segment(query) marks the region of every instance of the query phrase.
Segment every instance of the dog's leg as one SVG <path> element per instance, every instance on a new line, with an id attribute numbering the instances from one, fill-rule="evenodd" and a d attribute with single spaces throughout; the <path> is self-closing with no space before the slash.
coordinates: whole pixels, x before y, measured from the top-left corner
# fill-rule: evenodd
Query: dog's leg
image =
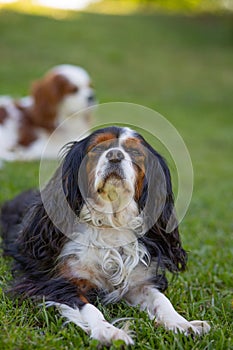
<path id="1" fill-rule="evenodd" d="M 71 307 L 65 304 L 49 302 L 48 301 L 47 306 L 55 305 L 59 310 L 62 316 L 66 317 L 68 321 L 70 321 L 74 323 L 80 327 L 89 334 L 93 338 L 99 340 L 102 344 L 109 345 L 111 344 L 113 340 L 122 340 L 128 345 L 134 343 L 130 336 L 123 330 L 117 328 L 105 320 L 103 314 L 93 305 L 89 303 L 84 304 L 82 307 Z"/>
<path id="2" fill-rule="evenodd" d="M 135 288 L 128 292 L 125 299 L 131 305 L 140 305 L 140 308 L 147 311 L 149 316 L 151 319 L 156 318 L 157 323 L 163 325 L 166 329 L 174 331 L 175 333 L 180 332 L 187 334 L 191 333 L 200 334 L 206 333 L 211 329 L 208 323 L 204 321 L 194 320 L 196 321 L 188 321 L 177 312 L 172 305 L 168 298 L 154 287 L 150 286 L 143 286 L 145 287 Z"/>

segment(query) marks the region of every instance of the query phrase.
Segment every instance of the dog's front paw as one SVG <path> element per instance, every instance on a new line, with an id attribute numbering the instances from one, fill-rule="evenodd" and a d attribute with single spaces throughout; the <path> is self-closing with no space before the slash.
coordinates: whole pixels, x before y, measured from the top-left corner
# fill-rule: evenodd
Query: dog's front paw
<path id="1" fill-rule="evenodd" d="M 165 324 L 165 328 L 169 330 L 171 330 L 176 333 L 180 332 L 185 334 L 186 335 L 192 334 L 201 335 L 209 332 L 210 328 L 210 325 L 205 321 L 193 320 L 195 321 L 189 321 L 171 324 L 167 323 Z"/>
<path id="2" fill-rule="evenodd" d="M 194 330 L 195 333 L 200 335 L 203 334 L 207 333 L 209 332 L 211 327 L 210 326 L 206 321 L 194 320 L 189 322 Z"/>
<path id="3" fill-rule="evenodd" d="M 91 337 L 100 341 L 102 344 L 109 345 L 111 344 L 113 340 L 123 340 L 126 344 L 127 345 L 133 345 L 134 343 L 131 337 L 123 330 L 117 328 L 109 323 L 105 321 L 106 322 L 102 322 L 99 326 L 94 328 L 91 333 Z"/>

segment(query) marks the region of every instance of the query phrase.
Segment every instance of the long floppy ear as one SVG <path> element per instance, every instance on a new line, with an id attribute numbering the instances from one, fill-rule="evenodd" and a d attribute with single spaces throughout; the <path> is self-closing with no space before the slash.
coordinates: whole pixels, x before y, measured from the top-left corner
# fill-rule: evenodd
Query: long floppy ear
<path id="1" fill-rule="evenodd" d="M 31 118 L 34 124 L 40 127 L 47 129 L 48 131 L 52 131 L 55 127 L 55 123 L 57 114 L 57 108 L 58 106 L 56 90 L 52 83 L 46 79 L 42 79 L 33 83 L 31 90 L 31 94 L 34 99 L 34 105 L 33 105 Z"/>
<path id="2" fill-rule="evenodd" d="M 86 139 L 73 143 L 68 146 L 67 153 L 63 161 L 47 185 L 33 201 L 33 203 L 29 203 L 29 207 L 31 207 L 20 226 L 20 231 L 18 240 L 14 248 L 14 256 L 18 263 L 17 267 L 27 271 L 29 276 L 33 277 L 34 271 L 38 274 L 38 270 L 43 275 L 52 268 L 53 264 L 56 265 L 56 260 L 64 244 L 72 233 L 76 224 L 77 216 L 83 205 L 83 199 L 78 187 L 77 175 L 79 170 L 79 167 L 85 154 L 84 150 Z"/>
<path id="3" fill-rule="evenodd" d="M 86 192 L 87 187 L 87 177 L 86 173 L 79 173 L 85 169 L 86 155 L 86 151 L 89 138 L 88 137 L 78 142 L 71 143 L 66 146 L 66 155 L 62 167 L 62 188 L 68 204 L 73 212 L 77 215 L 79 215 L 80 210 L 82 207 L 85 200 L 84 196 Z"/>
<path id="4" fill-rule="evenodd" d="M 63 161 L 46 187 L 42 190 L 41 195 L 43 205 L 47 214 L 53 225 L 61 231 L 65 235 L 69 237 L 75 232 L 77 222 L 77 218 L 83 206 L 84 200 L 82 193 L 80 189 L 79 176 L 80 167 L 85 158 L 86 152 L 86 145 L 89 139 L 88 137 L 78 142 L 72 142 L 66 145 L 63 150 Z"/>
<path id="5" fill-rule="evenodd" d="M 176 218 L 174 208 L 174 198 L 172 188 L 170 172 L 166 162 L 161 155 L 148 144 L 144 141 L 145 146 L 148 150 L 148 157 L 146 163 L 146 175 L 144 181 L 144 187 L 139 202 L 139 207 L 144 213 L 145 221 L 148 229 L 145 235 L 142 239 L 149 249 L 151 255 L 157 257 L 158 261 L 158 265 L 162 268 L 166 268 L 172 272 L 180 271 L 185 269 L 187 260 L 187 256 L 186 253 L 182 247 Z"/>
<path id="6" fill-rule="evenodd" d="M 36 125 L 43 127 L 51 131 L 54 129 L 57 115 L 58 103 L 62 100 L 64 96 L 68 94 L 77 92 L 78 87 L 71 82 L 65 77 L 62 75 L 49 73 L 43 78 L 37 81 L 32 84 L 31 93 L 34 99 L 34 103 L 32 117 L 33 120 Z"/>

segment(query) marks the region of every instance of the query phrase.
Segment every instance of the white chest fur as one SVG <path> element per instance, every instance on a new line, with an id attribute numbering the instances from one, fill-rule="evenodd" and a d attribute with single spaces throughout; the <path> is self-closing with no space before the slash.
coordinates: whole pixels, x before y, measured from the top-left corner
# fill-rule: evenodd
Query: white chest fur
<path id="1" fill-rule="evenodd" d="M 115 301 L 121 297 L 121 295 L 126 293 L 131 283 L 132 276 L 135 276 L 136 269 L 147 269 L 150 258 L 146 248 L 138 242 L 137 235 L 133 229 L 125 228 L 99 227 L 84 222 L 77 225 L 78 232 L 75 232 L 71 240 L 65 244 L 59 258 L 66 260 L 66 264 L 68 264 L 69 272 L 73 278 L 86 279 L 90 281 L 100 289 L 108 291 L 107 301 Z"/>

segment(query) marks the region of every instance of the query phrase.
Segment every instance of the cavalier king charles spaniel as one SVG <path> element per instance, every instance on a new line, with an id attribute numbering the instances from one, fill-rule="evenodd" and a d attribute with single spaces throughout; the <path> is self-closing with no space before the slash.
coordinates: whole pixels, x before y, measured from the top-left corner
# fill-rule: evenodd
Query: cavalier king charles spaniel
<path id="1" fill-rule="evenodd" d="M 187 257 L 181 243 L 174 212 L 174 204 L 170 174 L 167 164 L 160 154 L 149 145 L 141 135 L 126 127 L 111 126 L 94 132 L 81 141 L 70 143 L 66 148 L 63 160 L 52 178 L 41 192 L 29 190 L 3 205 L 1 219 L 5 253 L 15 258 L 14 274 L 15 280 L 11 290 L 13 294 L 21 297 L 45 300 L 47 306 L 53 305 L 58 308 L 62 316 L 73 322 L 87 332 L 91 337 L 109 345 L 114 339 L 121 339 L 127 344 L 133 344 L 132 338 L 125 330 L 117 328 L 106 320 L 96 306 L 97 299 L 105 303 L 111 303 L 123 300 L 131 306 L 138 306 L 147 312 L 149 317 L 169 330 L 177 332 L 201 334 L 209 331 L 210 327 L 206 321 L 188 321 L 176 311 L 169 300 L 163 293 L 167 287 L 166 270 L 176 273 L 185 269 Z"/>
<path id="2" fill-rule="evenodd" d="M 7 160 L 22 160 L 40 159 L 45 146 L 47 143 L 52 132 L 70 116 L 95 104 L 95 97 L 91 80 L 87 72 L 81 67 L 70 65 L 60 65 L 53 68 L 41 79 L 33 83 L 29 96 L 21 99 L 17 101 L 8 96 L 4 96 L 0 97 L 0 158 Z M 43 156 L 47 158 L 56 158 L 59 150 L 66 143 L 74 138 L 74 129 L 79 136 L 90 127 L 90 111 L 84 111 L 75 118 L 70 119 L 67 123 L 63 124 L 58 133 L 53 138 L 53 142 L 47 147 Z"/>

